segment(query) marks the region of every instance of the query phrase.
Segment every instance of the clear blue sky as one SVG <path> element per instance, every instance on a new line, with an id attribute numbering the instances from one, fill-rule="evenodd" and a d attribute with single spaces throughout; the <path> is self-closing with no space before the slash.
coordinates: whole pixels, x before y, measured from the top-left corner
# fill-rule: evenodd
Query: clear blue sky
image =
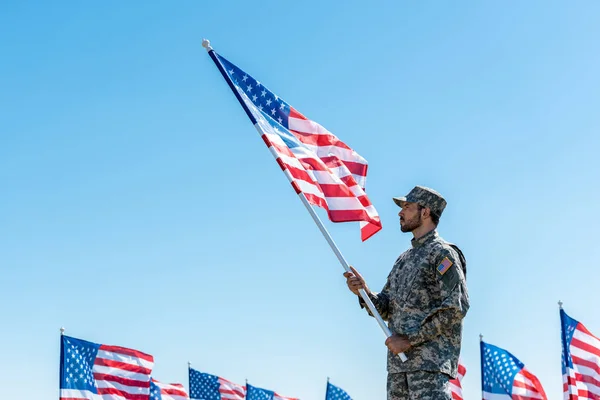
<path id="1" fill-rule="evenodd" d="M 471 309 L 465 321 L 462 355 L 468 371 L 464 381 L 466 399 L 480 398 L 479 337 L 512 352 L 539 377 L 551 399 L 561 399 L 559 298 L 568 313 L 600 336 L 600 317 L 597 312 L 597 262 L 600 126 L 599 2 L 595 1 L 455 2 L 299 2 L 222 2 L 6 2 L 0 6 L 1 55 L 0 72 L 0 318 L 0 384 L 5 398 L 57 399 L 60 326 L 70 335 L 96 342 L 132 347 L 155 355 L 157 380 L 187 382 L 187 361 L 200 370 L 307 400 L 324 398 L 327 376 L 358 400 L 385 399 L 385 337 L 348 291 L 337 261 L 200 43 L 206 36 L 218 52 L 254 76 L 304 114 L 328 128 L 370 161 L 367 192 L 382 218 L 384 229 L 365 243 L 359 241 L 358 224 L 326 224 L 347 259 L 363 273 L 372 288 L 379 291 L 396 257 L 409 246 L 410 235 L 399 233 L 396 207 L 390 199 L 421 183 L 439 190 L 449 201 L 439 228 L 443 237 L 460 245 L 467 257 Z"/>

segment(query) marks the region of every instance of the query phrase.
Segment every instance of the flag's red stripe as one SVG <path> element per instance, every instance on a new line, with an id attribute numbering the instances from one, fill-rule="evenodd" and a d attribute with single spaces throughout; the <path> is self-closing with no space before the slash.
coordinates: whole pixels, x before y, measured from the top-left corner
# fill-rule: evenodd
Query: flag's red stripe
<path id="1" fill-rule="evenodd" d="M 597 373 L 599 376 L 600 374 L 600 365 L 597 364 L 597 362 L 591 361 L 574 356 L 572 356 L 572 360 L 574 365 L 576 365 L 591 369 Z"/>
<path id="2" fill-rule="evenodd" d="M 170 388 L 161 388 L 161 394 L 164 394 L 182 396 L 187 397 L 187 394 L 184 389 Z"/>
<path id="3" fill-rule="evenodd" d="M 574 347 L 578 348 L 594 355 L 600 358 L 600 349 L 591 345 L 590 344 L 583 341 L 574 337 L 573 338 L 571 342 L 571 346 Z"/>
<path id="4" fill-rule="evenodd" d="M 351 173 L 355 175 L 363 176 L 367 176 L 368 165 L 363 164 L 349 161 L 341 160 Z M 332 156 L 327 156 L 323 157 L 320 157 L 323 162 L 327 164 L 333 159 L 339 159 L 338 157 Z"/>
<path id="5" fill-rule="evenodd" d="M 126 371 L 143 374 L 147 375 L 151 375 L 151 369 L 143 367 L 121 362 L 101 358 L 97 357 L 94 363 L 96 365 L 103 366 L 120 369 Z"/>
<path id="6" fill-rule="evenodd" d="M 106 374 L 94 373 L 94 377 L 96 381 L 116 382 L 126 386 L 135 387 L 150 388 L 150 381 L 143 381 L 126 378 L 119 376 Z"/>
<path id="7" fill-rule="evenodd" d="M 348 150 L 352 150 L 347 145 L 337 138 L 331 134 L 325 133 L 303 132 L 290 129 L 288 130 L 295 135 L 301 142 L 305 144 L 310 145 L 321 147 L 333 146 Z"/>
<path id="8" fill-rule="evenodd" d="M 575 378 L 577 383 L 591 384 L 599 388 L 600 388 L 600 381 L 589 375 L 584 375 L 580 373 L 575 373 Z"/>
<path id="9" fill-rule="evenodd" d="M 373 235 L 382 229 L 381 223 L 379 222 L 378 224 L 372 223 L 368 223 L 361 228 L 361 239 L 363 242 L 370 238 Z"/>
<path id="10" fill-rule="evenodd" d="M 113 388 L 98 388 L 98 394 L 101 395 L 109 395 L 120 396 L 130 400 L 148 400 L 150 395 L 146 394 L 133 394 Z"/>
<path id="11" fill-rule="evenodd" d="M 101 344 L 100 349 L 106 351 L 113 352 L 142 359 L 153 363 L 154 361 L 153 356 L 147 354 L 136 350 L 131 349 L 118 346 L 102 345 Z"/>
<path id="12" fill-rule="evenodd" d="M 582 323 L 578 323 L 576 329 L 594 338 L 600 341 L 600 338 L 597 337 L 592 334 L 591 333 Z"/>

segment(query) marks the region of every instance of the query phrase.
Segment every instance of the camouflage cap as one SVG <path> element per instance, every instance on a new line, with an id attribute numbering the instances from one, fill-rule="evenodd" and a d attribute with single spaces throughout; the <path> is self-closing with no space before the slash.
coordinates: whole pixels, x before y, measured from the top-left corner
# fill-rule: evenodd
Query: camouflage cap
<path id="1" fill-rule="evenodd" d="M 447 203 L 441 194 L 432 189 L 421 186 L 416 186 L 404 197 L 394 197 L 393 200 L 398 206 L 402 207 L 405 202 L 416 203 L 424 207 L 430 208 L 430 211 L 440 216 L 445 208 Z"/>

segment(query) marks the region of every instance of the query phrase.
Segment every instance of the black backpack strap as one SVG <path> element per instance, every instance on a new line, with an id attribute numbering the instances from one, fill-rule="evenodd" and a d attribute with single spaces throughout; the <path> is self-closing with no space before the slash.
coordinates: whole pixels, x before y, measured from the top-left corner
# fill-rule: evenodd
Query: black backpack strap
<path id="1" fill-rule="evenodd" d="M 466 264 L 466 259 L 463 253 L 457 245 L 451 243 L 447 243 L 454 249 L 455 249 L 458 254 L 459 255 L 462 267 L 463 273 L 466 280 L 467 271 Z"/>

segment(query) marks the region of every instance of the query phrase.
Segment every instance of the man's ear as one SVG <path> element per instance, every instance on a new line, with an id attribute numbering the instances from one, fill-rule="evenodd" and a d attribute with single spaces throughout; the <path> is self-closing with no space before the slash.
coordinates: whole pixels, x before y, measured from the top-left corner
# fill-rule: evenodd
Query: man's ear
<path id="1" fill-rule="evenodd" d="M 430 208 L 426 207 L 423 207 L 421 211 L 422 211 L 422 218 L 430 218 L 431 211 Z"/>

